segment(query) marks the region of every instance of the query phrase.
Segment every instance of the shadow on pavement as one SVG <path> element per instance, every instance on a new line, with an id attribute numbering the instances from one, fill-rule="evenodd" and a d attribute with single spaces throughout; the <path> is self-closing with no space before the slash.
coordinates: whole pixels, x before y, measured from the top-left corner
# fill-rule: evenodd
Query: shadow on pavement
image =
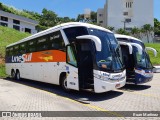
<path id="1" fill-rule="evenodd" d="M 85 91 L 73 91 L 67 92 L 63 91 L 61 87 L 56 85 L 35 81 L 24 79 L 18 81 L 10 79 L 11 78 L 5 78 L 7 79 L 3 79 L 5 80 L 17 83 L 31 87 L 42 90 L 55 94 L 57 94 L 59 96 L 66 97 L 76 101 L 81 102 L 85 104 L 90 104 L 86 102 L 100 101 L 112 99 L 119 96 L 123 94 L 123 92 L 117 91 L 111 91 L 103 93 L 99 93 L 97 94 Z"/>
<path id="2" fill-rule="evenodd" d="M 138 91 L 146 90 L 147 89 L 151 88 L 151 86 L 149 85 L 139 85 L 131 84 L 127 84 L 123 87 L 119 89 L 122 90 L 123 90 L 131 92 Z"/>

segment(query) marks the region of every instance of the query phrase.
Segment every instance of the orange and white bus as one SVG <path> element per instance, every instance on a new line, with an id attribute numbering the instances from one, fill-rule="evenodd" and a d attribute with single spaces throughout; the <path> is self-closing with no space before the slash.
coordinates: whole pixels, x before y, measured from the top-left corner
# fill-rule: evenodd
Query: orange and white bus
<path id="1" fill-rule="evenodd" d="M 100 93 L 112 90 L 124 86 L 126 82 L 126 72 L 120 59 L 121 52 L 119 45 L 112 32 L 104 28 L 97 26 L 85 23 L 74 22 L 72 23 L 68 23 L 62 24 L 38 33 L 21 40 L 15 43 L 11 44 L 6 47 L 6 73 L 15 79 L 19 80 L 22 78 L 54 84 L 62 86 L 64 90 L 70 90 L 68 89 L 79 90 L 83 89 L 87 90 L 91 90 L 96 93 Z"/>

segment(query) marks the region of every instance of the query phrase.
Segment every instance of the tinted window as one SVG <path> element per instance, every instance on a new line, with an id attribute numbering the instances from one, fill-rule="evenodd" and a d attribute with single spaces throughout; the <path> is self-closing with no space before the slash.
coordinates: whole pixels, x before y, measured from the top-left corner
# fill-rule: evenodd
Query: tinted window
<path id="1" fill-rule="evenodd" d="M 10 47 L 9 50 L 9 56 L 12 56 L 13 54 L 13 47 Z"/>
<path id="2" fill-rule="evenodd" d="M 0 25 L 6 27 L 9 25 L 6 23 L 0 22 Z"/>
<path id="3" fill-rule="evenodd" d="M 20 21 L 18 20 L 13 20 L 13 23 L 16 24 L 20 24 Z"/>
<path id="4" fill-rule="evenodd" d="M 48 48 L 47 37 L 46 36 L 44 37 L 38 38 L 37 41 L 37 51 L 41 51 L 49 49 Z"/>
<path id="5" fill-rule="evenodd" d="M 60 31 L 56 31 L 58 32 L 51 33 L 49 36 L 49 48 L 52 49 L 62 50 L 65 51 L 65 44 L 61 34 Z"/>
<path id="6" fill-rule="evenodd" d="M 14 55 L 18 55 L 19 53 L 19 45 L 15 45 L 17 46 L 14 46 Z"/>
<path id="7" fill-rule="evenodd" d="M 8 21 L 8 18 L 3 16 L 1 16 L 1 20 L 4 21 Z"/>
<path id="8" fill-rule="evenodd" d="M 77 36 L 88 35 L 88 31 L 86 27 L 72 27 L 64 29 L 64 31 L 70 43 L 71 43 L 75 40 Z"/>
<path id="9" fill-rule="evenodd" d="M 28 49 L 27 52 L 35 52 L 36 50 L 36 40 L 32 40 L 28 42 L 28 47 L 27 45 Z"/>
<path id="10" fill-rule="evenodd" d="M 14 29 L 19 31 L 20 30 L 20 26 L 14 25 L 13 26 Z"/>
<path id="11" fill-rule="evenodd" d="M 6 56 L 9 56 L 9 50 L 10 52 L 9 48 L 6 48 Z"/>
<path id="12" fill-rule="evenodd" d="M 118 41 L 126 42 L 130 42 L 129 39 L 125 38 L 117 38 Z"/>
<path id="13" fill-rule="evenodd" d="M 26 53 L 26 43 L 22 43 L 21 45 L 20 43 L 19 50 L 20 54 L 22 54 Z"/>

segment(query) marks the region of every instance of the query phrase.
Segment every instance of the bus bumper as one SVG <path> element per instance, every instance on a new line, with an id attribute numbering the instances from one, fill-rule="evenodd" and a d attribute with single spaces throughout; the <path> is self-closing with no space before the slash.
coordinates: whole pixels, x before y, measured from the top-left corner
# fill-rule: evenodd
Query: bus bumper
<path id="1" fill-rule="evenodd" d="M 119 81 L 117 80 L 113 82 L 109 82 L 98 79 L 95 79 L 94 82 L 94 92 L 97 93 L 101 93 L 113 90 L 119 88 L 123 87 L 126 83 L 126 76 L 123 80 Z"/>
<path id="2" fill-rule="evenodd" d="M 141 84 L 149 82 L 153 79 L 153 76 L 148 77 L 138 74 L 135 76 L 135 84 Z"/>
<path id="3" fill-rule="evenodd" d="M 153 71 L 151 70 L 135 70 L 135 82 L 134 80 L 135 84 L 141 84 L 151 81 L 153 78 Z"/>

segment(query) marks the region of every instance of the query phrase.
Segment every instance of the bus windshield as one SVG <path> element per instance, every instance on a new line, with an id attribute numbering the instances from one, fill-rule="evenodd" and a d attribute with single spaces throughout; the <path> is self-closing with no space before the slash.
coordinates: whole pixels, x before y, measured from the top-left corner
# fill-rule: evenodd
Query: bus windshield
<path id="1" fill-rule="evenodd" d="M 133 58 L 135 58 L 136 66 L 137 67 L 146 68 L 151 69 L 149 68 L 153 68 L 153 67 L 151 63 L 148 55 L 145 50 L 145 47 L 144 43 L 140 42 L 141 41 L 136 41 L 137 44 L 141 45 L 143 50 L 141 56 L 138 52 L 138 49 L 135 47 L 133 47 L 133 53 L 135 57 Z M 135 44 L 135 39 L 134 42 Z"/>
<path id="2" fill-rule="evenodd" d="M 119 71 L 123 69 L 123 64 L 121 58 L 122 58 L 121 55 L 121 50 L 119 45 L 117 41 L 114 36 L 114 34 L 100 30 L 91 28 L 89 28 L 89 33 L 90 35 L 94 35 L 98 37 L 99 38 L 100 38 L 102 46 L 102 50 L 99 52 L 98 50 L 96 53 L 96 61 L 98 66 L 100 70 L 105 71 Z"/>

